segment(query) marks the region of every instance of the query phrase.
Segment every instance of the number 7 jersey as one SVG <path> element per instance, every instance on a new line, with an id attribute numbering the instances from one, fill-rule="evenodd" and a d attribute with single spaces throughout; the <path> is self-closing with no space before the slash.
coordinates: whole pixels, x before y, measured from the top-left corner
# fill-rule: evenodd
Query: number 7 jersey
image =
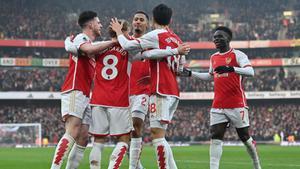
<path id="1" fill-rule="evenodd" d="M 94 87 L 92 93 L 91 101 L 91 105 L 97 106 L 112 107 L 129 107 L 129 79 L 131 64 L 129 61 L 129 56 L 127 51 L 123 49 L 119 44 L 117 44 L 107 49 L 104 53 L 100 54 L 96 57 L 96 69 L 94 83 Z"/>

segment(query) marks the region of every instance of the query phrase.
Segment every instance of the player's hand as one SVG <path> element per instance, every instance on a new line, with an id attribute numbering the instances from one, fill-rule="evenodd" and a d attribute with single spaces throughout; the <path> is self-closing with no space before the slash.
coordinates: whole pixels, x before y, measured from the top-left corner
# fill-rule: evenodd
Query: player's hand
<path id="1" fill-rule="evenodd" d="M 64 42 L 65 48 L 66 51 L 75 55 L 79 54 L 78 53 L 78 51 L 76 47 L 73 43 L 72 41 L 74 37 L 72 36 L 70 36 L 66 38 Z"/>
<path id="2" fill-rule="evenodd" d="M 124 21 L 123 20 L 120 24 L 117 18 L 112 18 L 110 24 L 110 26 L 109 26 L 112 30 L 116 32 L 117 36 L 121 34 L 122 34 L 122 29 Z"/>
<path id="3" fill-rule="evenodd" d="M 187 55 L 190 51 L 190 47 L 187 43 L 183 43 L 179 45 L 177 49 L 179 54 L 182 55 Z"/>
<path id="4" fill-rule="evenodd" d="M 118 39 L 116 38 L 112 38 L 111 41 L 116 44 L 117 42 L 118 44 Z"/>
<path id="5" fill-rule="evenodd" d="M 234 68 L 231 66 L 220 66 L 216 68 L 215 69 L 214 71 L 219 74 L 226 73 L 234 72 Z"/>
<path id="6" fill-rule="evenodd" d="M 188 77 L 190 77 L 192 75 L 192 71 L 187 68 L 182 68 L 184 69 L 180 70 L 179 76 Z"/>

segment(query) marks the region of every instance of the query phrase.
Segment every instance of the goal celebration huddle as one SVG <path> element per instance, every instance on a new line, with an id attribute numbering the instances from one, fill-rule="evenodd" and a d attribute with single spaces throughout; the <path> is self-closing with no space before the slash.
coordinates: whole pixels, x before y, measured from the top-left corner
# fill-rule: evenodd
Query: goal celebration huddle
<path id="1" fill-rule="evenodd" d="M 60 169 L 65 161 L 67 169 L 74 169 L 78 168 L 83 157 L 90 135 L 93 139 L 92 149 L 89 155 L 89 165 L 85 168 L 96 169 L 101 169 L 102 155 L 107 137 L 114 137 L 116 144 L 110 156 L 108 169 L 119 169 L 124 159 L 129 153 L 129 169 L 144 169 L 140 158 L 142 153 L 143 141 L 142 137 L 145 117 L 149 116 L 152 145 L 155 150 L 157 163 L 155 168 L 164 169 L 177 169 L 176 160 L 171 147 L 165 138 L 168 131 L 168 126 L 171 122 L 179 102 L 179 92 L 177 77 L 192 78 L 209 81 L 214 81 L 214 98 L 210 113 L 210 128 L 211 138 L 209 158 L 210 169 L 219 169 L 220 160 L 222 155 L 223 138 L 227 127 L 230 125 L 234 127 L 240 139 L 244 144 L 255 169 L 261 169 L 260 160 L 256 148 L 256 143 L 249 133 L 249 122 L 248 107 L 242 83 L 244 77 L 255 75 L 247 55 L 241 51 L 230 47 L 230 41 L 234 38 L 229 28 L 222 26 L 215 28 L 212 40 L 218 52 L 211 55 L 209 70 L 206 74 L 192 71 L 185 67 L 186 59 L 190 50 L 190 46 L 182 41 L 172 30 L 172 9 L 163 3 L 153 7 L 151 18 L 145 11 L 136 11 L 132 16 L 131 24 L 127 21 L 111 17 L 109 28 L 110 40 L 104 41 L 95 40 L 101 36 L 102 25 L 96 12 L 90 11 L 84 11 L 79 15 L 78 22 L 82 32 L 74 36 L 67 37 L 65 41 L 65 49 L 69 56 L 69 69 L 61 89 L 61 110 L 62 118 L 65 124 L 65 132 L 58 143 L 52 160 L 51 169 Z"/>

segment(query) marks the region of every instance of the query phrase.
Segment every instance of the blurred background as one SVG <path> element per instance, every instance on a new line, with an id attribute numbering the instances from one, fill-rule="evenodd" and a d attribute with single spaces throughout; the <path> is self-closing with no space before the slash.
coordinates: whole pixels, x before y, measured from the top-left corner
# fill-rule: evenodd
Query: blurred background
<path id="1" fill-rule="evenodd" d="M 188 56 L 188 61 L 186 66 L 201 72 L 207 72 L 210 55 L 216 52 L 212 43 L 212 30 L 217 26 L 225 25 L 232 29 L 233 35 L 232 47 L 240 50 L 247 54 L 255 70 L 255 78 L 246 78 L 244 83 L 250 109 L 249 113 L 250 117 L 251 133 L 259 143 L 280 144 L 299 144 L 300 138 L 300 18 L 300 3 L 296 0 L 275 0 L 253 1 L 219 0 L 190 0 L 186 1 L 178 0 L 151 1 L 139 0 L 124 0 L 120 1 L 104 0 L 55 0 L 47 1 L 25 0 L 0 1 L 0 146 L 47 145 L 55 145 L 64 132 L 64 125 L 61 120 L 60 105 L 60 88 L 67 72 L 68 62 L 68 56 L 63 47 L 63 41 L 69 34 L 75 34 L 80 31 L 77 21 L 78 15 L 85 10 L 93 10 L 97 12 L 103 25 L 102 36 L 100 40 L 108 39 L 107 29 L 111 16 L 126 19 L 131 22 L 133 13 L 138 10 L 145 10 L 151 17 L 151 9 L 156 5 L 162 2 L 167 4 L 173 8 L 173 19 L 171 27 L 184 41 L 190 42 L 192 50 Z M 196 144 L 209 142 L 209 111 L 213 96 L 213 82 L 205 82 L 190 78 L 180 78 L 181 100 L 169 129 L 167 138 L 170 142 Z M 237 141 L 238 137 L 233 128 L 229 128 L 225 136 L 226 141 Z M 148 123 L 145 127 L 144 142 L 150 142 L 150 134 Z"/>

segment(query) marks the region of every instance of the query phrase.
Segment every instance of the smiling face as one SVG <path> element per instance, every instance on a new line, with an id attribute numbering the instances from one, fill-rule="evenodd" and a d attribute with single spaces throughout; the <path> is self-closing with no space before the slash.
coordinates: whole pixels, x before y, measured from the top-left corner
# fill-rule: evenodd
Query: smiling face
<path id="1" fill-rule="evenodd" d="M 223 51 L 225 49 L 229 48 L 230 38 L 230 37 L 226 32 L 221 30 L 217 30 L 214 34 L 213 37 L 213 41 L 217 49 L 220 49 L 218 50 Z"/>
<path id="2" fill-rule="evenodd" d="M 132 25 L 134 35 L 141 35 L 145 33 L 148 27 L 148 21 L 147 17 L 143 14 L 142 13 L 139 13 L 135 14 L 133 18 Z"/>

